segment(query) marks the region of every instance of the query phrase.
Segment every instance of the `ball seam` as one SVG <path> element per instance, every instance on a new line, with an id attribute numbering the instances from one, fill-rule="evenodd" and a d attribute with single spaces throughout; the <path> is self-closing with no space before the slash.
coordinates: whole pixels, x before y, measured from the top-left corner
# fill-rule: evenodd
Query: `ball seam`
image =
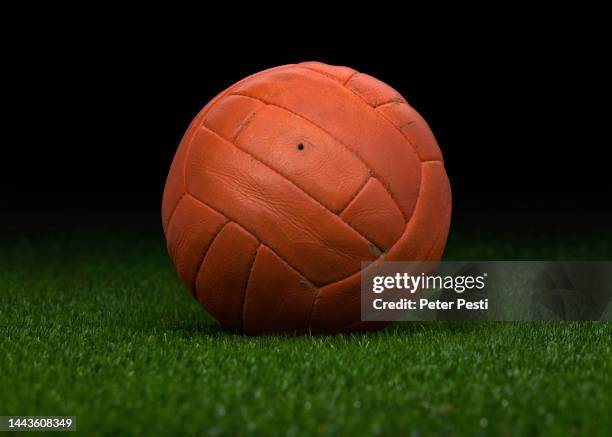
<path id="1" fill-rule="evenodd" d="M 308 122 L 331 137 L 339 144 L 359 159 L 364 165 L 373 175 L 372 177 L 378 179 L 381 184 L 395 203 L 402 214 L 405 223 L 409 217 L 408 217 L 401 207 L 395 196 L 389 189 L 385 181 L 376 174 L 375 170 L 371 168 L 356 151 L 347 146 L 329 131 L 310 119 L 284 106 L 270 102 L 260 97 L 243 93 L 233 93 L 229 95 L 232 95 L 246 97 L 259 101 L 267 105 L 276 107 L 284 110 Z"/>

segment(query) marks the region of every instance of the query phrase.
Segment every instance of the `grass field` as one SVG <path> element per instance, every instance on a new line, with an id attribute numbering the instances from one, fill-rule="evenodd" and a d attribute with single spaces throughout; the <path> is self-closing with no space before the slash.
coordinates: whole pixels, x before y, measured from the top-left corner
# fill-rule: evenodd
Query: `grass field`
<path id="1" fill-rule="evenodd" d="M 106 227 L 66 231 L 13 233 L 2 240 L 0 252 L 0 415 L 77 415 L 77 429 L 88 434 L 170 434 L 180 430 L 187 434 L 327 435 L 396 434 L 490 434 L 609 435 L 612 428 L 612 325 L 608 323 L 439 323 L 399 323 L 383 332 L 357 335 L 249 338 L 224 332 L 183 289 L 166 254 L 159 227 L 151 225 L 143 230 Z M 468 233 L 454 234 L 449 243 L 446 259 L 553 259 L 609 259 L 608 239 L 599 236 L 586 243 L 582 237 L 568 236 L 565 240 L 533 238 L 530 249 L 517 252 L 517 246 L 530 247 L 530 243 L 511 236 L 504 239 L 493 233 L 474 239 Z"/>

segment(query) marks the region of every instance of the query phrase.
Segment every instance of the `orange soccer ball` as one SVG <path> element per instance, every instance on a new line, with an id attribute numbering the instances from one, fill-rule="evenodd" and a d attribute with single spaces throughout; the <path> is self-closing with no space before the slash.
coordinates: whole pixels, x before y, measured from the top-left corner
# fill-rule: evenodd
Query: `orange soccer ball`
<path id="1" fill-rule="evenodd" d="M 439 148 L 426 122 L 394 89 L 374 78 L 349 68 L 309 62 L 264 70 L 233 85 L 209 102 L 189 125 L 174 158 L 163 194 L 162 219 L 169 253 L 186 288 L 223 326 L 248 333 L 342 332 L 381 327 L 379 322 L 360 322 L 360 278 L 362 261 L 438 260 L 442 254 L 448 233 L 451 207 L 450 187 Z"/>

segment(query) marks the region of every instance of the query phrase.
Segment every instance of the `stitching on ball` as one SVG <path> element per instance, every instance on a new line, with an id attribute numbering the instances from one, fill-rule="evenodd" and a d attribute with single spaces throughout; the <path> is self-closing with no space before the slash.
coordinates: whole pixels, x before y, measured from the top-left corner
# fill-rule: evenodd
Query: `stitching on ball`
<path id="1" fill-rule="evenodd" d="M 385 257 L 386 253 L 390 252 L 402 239 L 407 231 L 409 225 L 412 221 L 414 217 L 414 213 L 409 220 L 405 225 L 404 230 L 400 236 L 391 247 L 387 248 L 389 249 L 371 262 L 374 263 Z M 335 281 L 324 284 L 319 286 L 321 288 L 337 283 L 344 280 L 348 279 L 353 276 L 361 273 L 361 269 L 354 273 L 343 278 Z M 421 194 L 423 189 L 422 177 L 421 179 L 419 189 L 415 203 L 415 212 L 422 198 Z"/>
<path id="2" fill-rule="evenodd" d="M 342 86 L 345 87 L 353 78 L 359 74 L 359 73 L 360 72 L 356 71 L 343 82 Z M 320 74 L 320 72 L 313 70 L 311 71 L 313 71 Z"/>
<path id="3" fill-rule="evenodd" d="M 277 107 L 297 116 L 310 123 L 334 139 L 339 144 L 359 159 L 370 172 L 375 173 L 372 168 L 364 162 L 362 157 L 360 156 L 353 150 L 348 147 L 341 141 L 321 126 L 300 114 L 291 110 L 291 109 L 285 107 L 274 103 L 269 102 L 257 96 L 238 93 L 233 93 L 230 95 L 236 95 L 250 98 L 271 106 Z M 388 188 L 381 178 L 377 178 L 390 196 L 395 202 L 403 217 L 405 222 L 409 219 L 408 218 L 400 206 L 396 198 Z M 376 178 L 376 175 L 372 176 Z"/>
<path id="4" fill-rule="evenodd" d="M 368 175 L 364 179 L 362 185 L 339 211 L 335 212 L 321 204 L 314 196 L 308 193 L 296 183 L 290 180 L 288 176 L 281 173 L 277 170 L 267 164 L 264 163 L 253 155 L 248 151 L 238 146 L 236 143 L 243 131 L 245 126 L 262 108 L 258 108 L 246 117 L 242 122 L 241 128 L 232 140 L 225 138 L 208 126 L 203 126 L 220 137 L 232 143 L 236 147 L 249 155 L 259 162 L 265 165 L 300 189 L 306 194 L 326 209 L 339 217 L 353 229 L 359 233 L 355 228 L 354 228 L 340 216 L 341 214 L 366 185 L 371 176 L 371 170 L 353 151 L 346 149 L 366 167 Z M 249 96 L 244 96 L 236 94 L 231 95 L 250 98 L 259 102 L 266 106 L 277 106 L 275 105 L 268 104 L 258 99 L 254 99 Z M 303 150 L 304 146 L 301 142 L 298 146 L 298 150 Z M 365 239 L 369 240 L 365 235 L 359 234 Z"/>
<path id="5" fill-rule="evenodd" d="M 353 75 L 357 73 L 358 72 L 352 69 L 351 70 L 353 71 L 349 78 L 347 79 L 343 82 L 341 79 L 334 76 L 330 74 L 323 72 L 302 64 L 301 63 L 294 66 L 297 68 L 299 68 L 313 72 L 324 75 L 330 78 L 335 80 L 337 82 L 345 84 L 345 83 L 353 77 Z"/>
<path id="6" fill-rule="evenodd" d="M 261 240 L 257 234 L 247 229 L 240 223 L 228 217 L 226 213 L 210 205 L 188 191 L 185 193 L 195 200 L 201 203 L 216 212 L 222 215 L 256 239 L 260 244 L 265 246 L 270 250 L 289 267 L 304 278 L 314 284 L 317 288 L 317 294 L 315 304 L 318 297 L 319 289 L 343 281 L 361 273 L 361 268 L 358 270 L 340 279 L 324 284 L 318 284 L 310 279 L 296 267 L 289 262 L 286 258 L 273 248 L 261 242 Z M 403 238 L 413 217 L 411 217 L 411 220 L 406 224 L 401 236 L 396 241 L 388 250 L 389 253 Z M 416 201 L 417 206 L 422 198 L 421 193 L 423 187 L 421 183 L 418 195 Z M 371 262 L 374 263 L 385 258 L 386 253 L 383 253 Z"/>
<path id="7" fill-rule="evenodd" d="M 231 141 L 233 143 L 237 141 L 243 132 L 247 125 L 254 117 L 260 110 L 262 108 L 256 108 L 258 109 L 253 110 L 249 115 L 242 120 L 241 124 L 237 132 L 234 137 Z M 213 130 L 209 127 L 206 128 L 210 129 L 211 131 Z"/>
<path id="8" fill-rule="evenodd" d="M 359 72 L 357 71 L 344 83 L 343 88 L 345 88 L 354 94 L 362 100 L 367 106 L 371 108 L 380 116 L 385 120 L 398 131 L 410 146 L 416 155 L 418 160 L 422 162 L 428 162 L 426 161 L 421 161 L 421 159 L 416 151 L 416 148 L 412 142 L 402 131 L 399 126 L 397 126 L 386 115 L 378 110 L 381 106 L 387 105 L 391 103 L 395 103 L 399 102 L 407 105 L 409 103 L 403 98 L 399 99 L 397 98 L 379 105 L 375 106 L 370 105 L 366 99 L 360 94 L 356 93 L 353 89 L 346 86 Z M 315 70 L 309 69 L 311 71 L 320 75 L 324 77 L 328 77 L 327 75 Z"/>
<path id="9" fill-rule="evenodd" d="M 209 204 L 205 201 L 197 197 L 188 191 L 187 193 L 190 197 L 206 206 L 212 210 L 222 215 L 239 227 L 252 236 L 261 244 L 267 247 L 290 267 L 304 278 L 314 283 L 303 273 L 289 262 L 284 256 L 279 253 L 273 248 L 263 243 L 258 235 L 254 232 L 249 230 L 243 225 L 239 221 L 235 220 L 230 217 L 223 211 Z"/>
<path id="10" fill-rule="evenodd" d="M 418 160 L 422 162 L 416 150 L 418 150 L 417 149 L 407 136 L 403 135 L 402 129 L 394 124 L 389 117 L 382 112 L 378 110 L 378 109 L 371 106 L 369 107 L 373 108 L 376 113 L 380 115 L 380 117 L 396 128 L 396 129 L 402 136 L 407 142 L 414 152 L 417 157 Z M 367 102 L 362 98 L 362 99 L 367 105 Z M 358 94 L 354 93 L 358 96 L 361 97 Z"/>
<path id="11" fill-rule="evenodd" d="M 388 122 L 397 130 L 401 133 L 403 138 L 405 138 L 408 143 L 416 154 L 416 150 L 409 138 L 405 137 L 398 127 L 394 124 L 386 117 L 379 111 L 378 112 L 377 107 L 371 105 L 366 101 L 364 97 L 356 92 L 352 89 L 346 86 L 351 79 L 356 76 L 360 72 L 356 72 L 344 83 L 343 88 L 344 88 L 350 91 L 355 95 L 370 108 L 375 112 L 381 116 Z M 311 69 L 311 71 L 329 79 L 328 76 L 324 75 L 317 71 Z M 397 101 L 397 99 L 394 100 Z M 417 157 L 418 159 L 418 154 Z"/>
<path id="12" fill-rule="evenodd" d="M 268 164 L 262 161 L 247 150 L 242 148 L 231 141 L 225 138 L 215 131 L 206 126 L 201 127 L 211 132 L 224 141 L 228 142 L 238 149 L 245 153 L 264 166 L 277 174 L 297 188 L 305 194 L 309 198 L 315 201 L 320 206 L 338 218 L 349 228 L 360 236 L 369 244 L 376 245 L 372 242 L 343 218 L 325 206 L 317 199 L 308 193 L 301 187 L 285 175 L 279 172 L 279 171 Z M 379 251 L 380 248 L 376 247 Z"/>
<path id="13" fill-rule="evenodd" d="M 201 270 L 205 262 L 207 256 L 211 247 L 218 237 L 228 224 L 232 223 L 226 217 L 226 222 L 220 226 L 218 230 L 202 254 L 200 260 L 193 282 L 193 294 L 195 298 L 199 301 L 197 293 L 197 281 Z"/>
<path id="14" fill-rule="evenodd" d="M 349 200 L 345 206 L 341 208 L 339 212 L 338 213 L 339 216 L 347 209 L 356 198 L 363 190 L 372 177 L 371 176 L 367 178 L 366 178 L 363 184 L 362 185 Z"/>
<path id="15" fill-rule="evenodd" d="M 166 233 L 169 228 L 170 224 L 170 223 L 175 211 L 177 210 L 178 206 L 184 197 L 186 193 L 187 192 L 183 192 L 175 204 L 171 211 L 167 220 L 164 229 Z"/>
<path id="16" fill-rule="evenodd" d="M 223 212 L 209 205 L 188 192 L 186 194 L 210 208 L 226 217 L 229 221 L 226 225 L 231 222 L 238 226 L 251 235 L 259 242 L 256 254 L 261 246 L 265 246 L 290 268 L 307 280 L 314 283 L 304 274 L 289 262 L 280 254 L 272 248 L 262 242 L 256 234 L 248 230 L 238 222 L 234 222 Z M 335 284 L 348 279 L 356 275 L 361 274 L 361 267 L 359 270 L 345 277 L 323 285 L 316 285 L 316 289 L 307 329 L 311 329 L 312 319 L 319 301 L 320 293 L 321 288 Z M 428 252 L 427 256 L 429 256 L 445 231 L 445 227 L 439 230 L 432 246 Z M 406 224 L 404 231 L 398 239 L 389 249 L 390 251 L 399 243 L 406 233 L 413 216 L 410 221 Z M 417 206 L 422 198 L 421 194 L 423 186 L 421 181 L 420 189 L 416 201 Z M 374 263 L 385 259 L 385 252 L 373 261 Z M 252 265 L 247 280 L 244 299 L 246 303 L 246 291 L 251 274 Z M 244 329 L 244 302 L 243 304 L 243 331 Z M 451 215 L 448 212 L 447 218 Z M 446 204 L 450 204 L 450 199 Z"/>
<path id="17" fill-rule="evenodd" d="M 201 121 L 200 126 L 195 126 L 192 134 L 186 144 L 185 156 L 182 163 L 182 170 L 183 174 L 182 176 L 184 189 L 187 191 L 187 165 L 193 141 L 193 133 L 197 132 L 198 128 L 203 125 L 209 112 L 225 97 L 234 89 L 246 81 L 264 74 L 274 71 L 292 68 L 296 64 L 290 64 L 269 69 L 255 73 L 237 82 L 212 99 L 196 117 L 197 118 L 201 116 L 202 120 Z"/>
<path id="18" fill-rule="evenodd" d="M 186 194 L 190 196 L 190 197 L 222 215 L 240 227 L 246 232 L 253 236 L 259 242 L 267 247 L 290 267 L 305 279 L 308 280 L 317 286 L 317 288 L 322 288 L 345 280 L 361 272 L 361 268 L 358 270 L 340 279 L 324 284 L 319 284 L 313 281 L 306 275 L 288 261 L 286 258 L 273 248 L 261 242 L 260 237 L 255 233 L 249 230 L 239 222 L 231 218 L 223 211 L 210 205 L 205 201 L 195 196 L 191 192 L 187 191 Z M 414 214 L 406 224 L 401 236 L 396 241 L 392 246 L 388 248 L 387 252 L 390 252 L 399 242 L 404 236 L 414 216 Z M 415 210 L 422 198 L 421 194 L 423 189 L 422 178 L 415 204 Z M 384 259 L 385 254 L 384 252 L 379 256 L 370 262 L 376 262 L 381 259 Z"/>
<path id="19" fill-rule="evenodd" d="M 415 147 L 408 137 L 406 137 L 398 127 L 386 116 L 381 112 L 376 109 L 379 107 L 374 107 L 367 102 L 364 97 L 357 93 L 352 89 L 346 86 L 351 79 L 356 76 L 360 72 L 356 72 L 343 84 L 343 88 L 347 89 L 361 100 L 366 106 L 370 108 L 384 120 L 392 126 L 401 134 L 417 157 L 418 160 L 422 162 L 416 151 Z M 329 79 L 327 75 L 323 74 L 318 71 L 314 70 L 309 70 L 314 73 Z M 403 214 L 403 211 L 400 207 L 400 210 L 404 216 L 405 220 L 407 220 L 407 216 Z M 412 212 L 414 212 L 414 207 Z"/>
<path id="20" fill-rule="evenodd" d="M 250 266 L 248 272 L 247 278 L 245 282 L 243 297 L 242 302 L 242 318 L 241 327 L 243 331 L 246 331 L 245 327 L 246 315 L 246 300 L 248 288 L 252 274 L 254 265 L 258 254 L 262 244 L 260 243 L 257 247 L 254 253 L 250 262 Z"/>
<path id="21" fill-rule="evenodd" d="M 377 110 L 379 108 L 386 105 L 393 104 L 407 104 L 408 106 L 408 102 L 402 98 L 394 98 L 393 100 L 387 101 L 379 104 L 375 106 L 369 105 L 373 108 Z"/>

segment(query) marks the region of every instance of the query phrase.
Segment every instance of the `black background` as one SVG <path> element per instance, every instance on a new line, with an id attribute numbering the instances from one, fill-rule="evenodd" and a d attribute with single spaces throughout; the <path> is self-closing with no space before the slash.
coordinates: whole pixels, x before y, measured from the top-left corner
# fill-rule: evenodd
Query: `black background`
<path id="1" fill-rule="evenodd" d="M 559 221 L 599 222 L 609 213 L 611 182 L 606 156 L 609 143 L 605 105 L 605 39 L 596 26 L 578 31 L 562 24 L 543 28 L 540 23 L 517 23 L 499 28 L 495 22 L 479 28 L 457 27 L 438 39 L 397 27 L 397 33 L 332 31 L 318 37 L 301 27 L 265 35 L 252 27 L 239 36 L 187 26 L 146 25 L 137 28 L 131 20 L 94 24 L 86 22 L 47 26 L 33 38 L 16 29 L 6 41 L 4 91 L 5 133 L 2 186 L 6 215 L 21 214 L 34 224 L 72 215 L 83 220 L 136 209 L 158 221 L 164 181 L 177 145 L 190 120 L 209 99 L 238 80 L 257 71 L 277 65 L 312 60 L 351 67 L 374 76 L 396 88 L 428 121 L 443 151 L 453 190 L 454 223 L 491 220 L 511 223 L 539 218 L 539 227 Z"/>

